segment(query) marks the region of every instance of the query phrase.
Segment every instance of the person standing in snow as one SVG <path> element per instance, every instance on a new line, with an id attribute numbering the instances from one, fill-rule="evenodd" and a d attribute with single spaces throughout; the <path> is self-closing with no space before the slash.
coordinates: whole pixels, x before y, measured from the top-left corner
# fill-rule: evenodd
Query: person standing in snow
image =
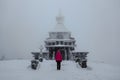
<path id="1" fill-rule="evenodd" d="M 60 70 L 61 68 L 62 56 L 61 52 L 58 50 L 55 56 L 55 59 L 57 63 L 57 70 Z"/>

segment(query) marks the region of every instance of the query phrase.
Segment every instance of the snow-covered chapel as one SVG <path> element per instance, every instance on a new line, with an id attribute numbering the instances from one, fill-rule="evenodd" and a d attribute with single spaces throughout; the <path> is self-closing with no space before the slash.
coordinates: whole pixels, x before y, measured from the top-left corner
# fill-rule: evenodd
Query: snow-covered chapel
<path id="1" fill-rule="evenodd" d="M 75 42 L 76 42 L 74 38 L 72 37 L 71 36 L 71 32 L 65 27 L 64 22 L 64 17 L 59 11 L 59 14 L 56 18 L 57 23 L 55 27 L 52 31 L 49 32 L 49 36 L 45 41 L 45 45 L 46 49 L 49 53 L 49 59 L 54 59 L 55 54 L 58 49 L 61 51 L 63 58 L 63 60 L 68 60 L 72 58 L 72 52 L 71 51 L 75 50 Z"/>
<path id="2" fill-rule="evenodd" d="M 40 49 L 40 52 L 32 52 L 33 56 L 34 54 L 35 59 L 37 59 L 41 56 L 46 59 L 49 60 L 54 60 L 55 58 L 56 53 L 59 49 L 62 55 L 63 60 L 75 60 L 76 57 L 80 59 L 82 60 L 80 61 L 87 61 L 86 57 L 87 57 L 88 52 L 82 52 L 78 51 L 78 53 L 75 49 L 76 45 L 75 41 L 76 42 L 75 38 L 71 36 L 71 32 L 65 27 L 64 22 L 64 17 L 61 13 L 60 11 L 58 15 L 56 18 L 56 23 L 57 21 L 55 28 L 51 31 L 49 33 L 49 37 L 45 39 L 44 44 L 45 44 L 43 48 L 42 46 Z M 44 51 L 41 50 L 44 48 Z"/>

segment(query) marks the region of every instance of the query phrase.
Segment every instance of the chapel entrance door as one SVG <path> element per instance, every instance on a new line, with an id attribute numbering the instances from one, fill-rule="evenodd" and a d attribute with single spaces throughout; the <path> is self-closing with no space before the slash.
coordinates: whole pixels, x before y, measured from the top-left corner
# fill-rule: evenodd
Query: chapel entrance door
<path id="1" fill-rule="evenodd" d="M 62 55 L 62 59 L 65 60 L 66 59 L 65 56 L 65 49 L 61 49 L 60 51 Z"/>

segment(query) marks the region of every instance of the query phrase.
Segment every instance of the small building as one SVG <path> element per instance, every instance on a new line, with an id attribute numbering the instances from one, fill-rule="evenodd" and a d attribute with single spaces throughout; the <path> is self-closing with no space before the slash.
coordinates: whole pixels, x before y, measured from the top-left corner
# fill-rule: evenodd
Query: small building
<path id="1" fill-rule="evenodd" d="M 44 58 L 48 60 L 54 60 L 55 58 L 56 53 L 59 49 L 62 55 L 63 60 L 74 60 L 74 61 L 79 63 L 79 64 L 82 68 L 86 68 L 87 66 L 87 57 L 86 59 L 88 52 L 84 52 L 76 51 L 75 49 L 76 45 L 75 42 L 76 42 L 75 38 L 71 36 L 71 32 L 65 27 L 64 22 L 64 16 L 60 15 L 62 14 L 60 12 L 59 14 L 56 18 L 57 23 L 55 27 L 52 31 L 49 32 L 49 37 L 44 41 L 45 43 L 45 48 L 44 50 L 46 51 L 42 51 L 43 47 L 42 46 L 38 49 L 40 49 L 40 52 L 32 52 L 34 59 L 33 61 L 32 59 L 31 66 L 32 66 L 34 62 L 37 62 L 37 60 L 42 61 L 43 61 L 43 57 Z M 34 65 L 33 68 L 34 70 Z M 35 68 L 36 70 L 36 65 Z M 37 66 L 37 63 L 36 64 Z"/>
<path id="2" fill-rule="evenodd" d="M 56 18 L 57 23 L 54 29 L 52 29 L 54 30 L 49 32 L 49 36 L 45 41 L 45 45 L 47 52 L 48 50 L 48 55 L 49 59 L 54 59 L 54 57 L 56 53 L 57 50 L 60 50 L 62 54 L 63 60 L 70 60 L 72 57 L 72 51 L 76 49 L 75 48 L 76 44 L 75 45 L 76 40 L 71 36 L 71 32 L 65 27 L 64 22 L 64 16 L 60 15 L 62 14 L 60 12 L 59 14 Z"/>
<path id="3" fill-rule="evenodd" d="M 55 28 L 51 31 L 49 33 L 49 37 L 43 42 L 45 42 L 45 46 L 44 47 L 45 47 L 44 51 L 42 51 L 43 47 L 41 46 L 40 48 L 40 52 L 32 52 L 34 58 L 36 59 L 40 57 L 41 56 L 46 59 L 49 60 L 54 60 L 57 50 L 58 51 L 59 49 L 62 55 L 63 60 L 75 60 L 75 58 L 80 58 L 81 62 L 82 61 L 86 60 L 87 61 L 86 57 L 87 57 L 88 52 L 80 52 L 75 50 L 76 45 L 75 42 L 76 42 L 75 38 L 71 36 L 71 32 L 65 27 L 64 22 L 64 17 L 60 12 L 59 14 L 56 18 L 56 23 L 57 21 Z"/>

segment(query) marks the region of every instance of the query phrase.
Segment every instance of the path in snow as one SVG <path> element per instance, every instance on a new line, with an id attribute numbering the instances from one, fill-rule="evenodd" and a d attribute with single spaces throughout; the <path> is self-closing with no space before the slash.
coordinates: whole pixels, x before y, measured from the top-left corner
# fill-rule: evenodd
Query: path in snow
<path id="1" fill-rule="evenodd" d="M 84 69 L 79 66 L 78 64 L 73 61 L 63 61 L 62 64 L 61 70 L 59 71 L 56 70 L 56 62 L 54 61 L 48 61 L 44 60 L 41 64 L 40 62 L 39 69 L 35 70 L 32 70 L 29 65 L 30 65 L 30 61 L 28 60 L 10 60 L 8 61 L 0 61 L 0 80 L 120 80 L 120 68 L 117 66 L 109 65 L 109 64 L 90 62 L 88 64 L 88 68 Z"/>

